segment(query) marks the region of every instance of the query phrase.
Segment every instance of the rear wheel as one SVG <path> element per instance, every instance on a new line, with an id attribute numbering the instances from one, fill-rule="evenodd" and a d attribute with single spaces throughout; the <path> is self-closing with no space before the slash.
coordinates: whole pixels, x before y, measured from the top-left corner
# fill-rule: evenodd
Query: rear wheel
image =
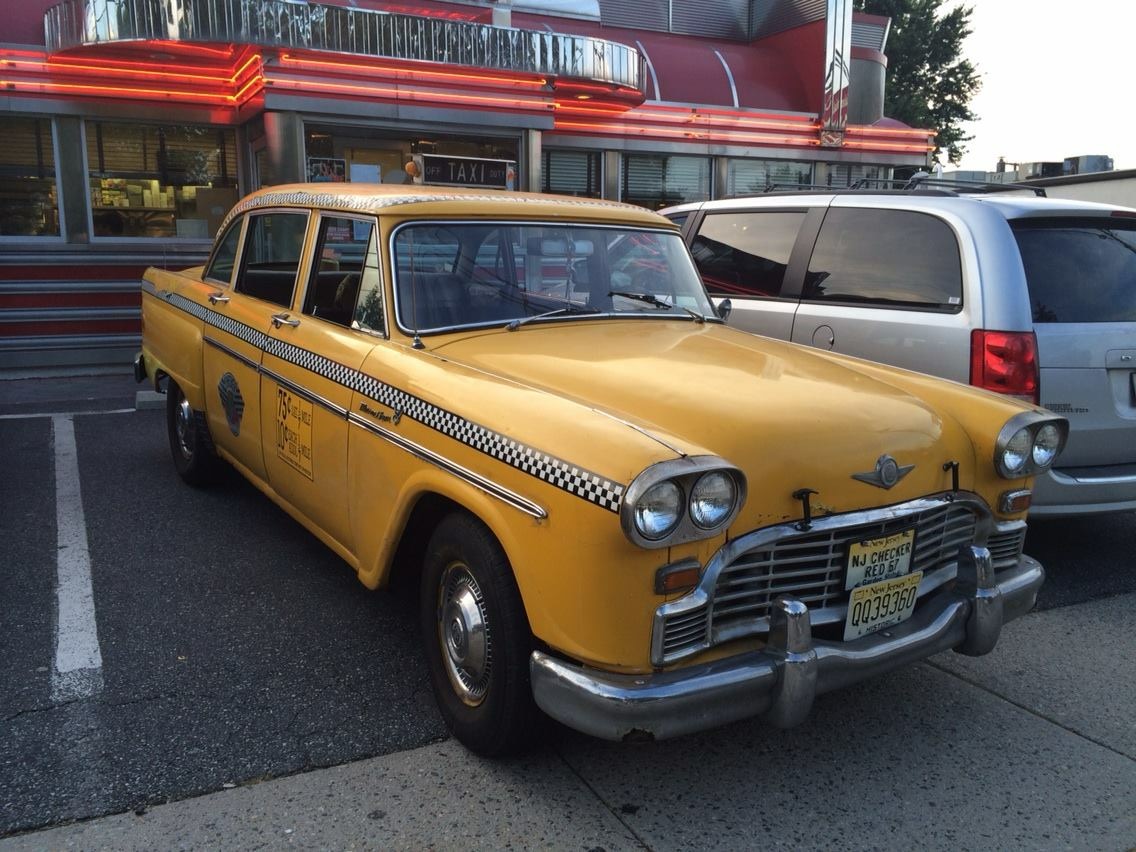
<path id="1" fill-rule="evenodd" d="M 530 742 L 540 717 L 530 687 L 529 660 L 532 644 L 530 629 L 508 560 L 493 534 L 475 518 L 461 512 L 446 516 L 431 535 L 424 562 L 420 598 L 421 624 L 433 689 L 444 720 L 457 739 L 473 751 L 488 757 L 516 752 Z"/>
<path id="2" fill-rule="evenodd" d="M 204 414 L 192 408 L 181 389 L 171 378 L 168 383 L 166 404 L 167 428 L 171 452 L 176 470 L 184 481 L 195 486 L 209 484 L 215 481 L 219 472 L 220 463 L 215 453 Z"/>

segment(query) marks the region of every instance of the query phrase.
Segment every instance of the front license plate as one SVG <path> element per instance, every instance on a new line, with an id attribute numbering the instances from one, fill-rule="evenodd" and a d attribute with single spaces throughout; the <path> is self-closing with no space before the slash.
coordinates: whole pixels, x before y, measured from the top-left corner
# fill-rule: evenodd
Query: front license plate
<path id="1" fill-rule="evenodd" d="M 845 584 L 846 590 L 870 583 L 905 575 L 910 571 L 914 540 L 914 529 L 908 529 L 898 533 L 875 539 L 852 542 L 848 554 Z"/>
<path id="2" fill-rule="evenodd" d="M 855 588 L 850 596 L 843 640 L 848 641 L 902 622 L 911 616 L 915 606 L 922 572 L 918 571 L 900 577 L 884 580 Z"/>

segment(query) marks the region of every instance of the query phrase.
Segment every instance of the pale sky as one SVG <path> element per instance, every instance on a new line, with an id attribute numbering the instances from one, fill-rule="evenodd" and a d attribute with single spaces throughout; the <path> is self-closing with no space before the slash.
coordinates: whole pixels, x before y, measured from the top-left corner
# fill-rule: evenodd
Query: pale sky
<path id="1" fill-rule="evenodd" d="M 1060 161 L 1068 157 L 1095 154 L 1111 155 L 1116 169 L 1136 169 L 1136 0 L 965 0 L 972 8 L 972 33 L 964 43 L 964 52 L 980 73 L 984 85 L 970 105 L 978 120 L 964 126 L 971 139 L 959 169 L 993 171 L 1000 155 L 1010 162 Z"/>

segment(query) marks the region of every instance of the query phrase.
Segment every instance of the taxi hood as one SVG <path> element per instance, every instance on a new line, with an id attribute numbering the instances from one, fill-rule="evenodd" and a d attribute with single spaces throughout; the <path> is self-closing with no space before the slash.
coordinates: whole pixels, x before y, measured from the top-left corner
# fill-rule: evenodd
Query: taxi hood
<path id="1" fill-rule="evenodd" d="M 974 449 L 964 430 L 927 400 L 882 376 L 878 367 L 858 371 L 856 362 L 835 358 L 812 349 L 762 338 L 719 325 L 679 320 L 576 320 L 564 323 L 525 326 L 513 332 L 493 331 L 450 341 L 434 349 L 437 355 L 471 368 L 559 396 L 624 421 L 680 453 L 717 455 L 744 469 L 752 490 L 767 476 L 813 488 L 837 474 L 843 483 L 853 473 L 871 471 L 883 454 L 890 454 L 903 466 L 915 464 L 918 472 L 889 494 L 879 489 L 880 498 L 904 499 L 900 492 L 924 493 L 945 489 L 944 461 L 964 461 L 963 470 L 974 470 Z"/>

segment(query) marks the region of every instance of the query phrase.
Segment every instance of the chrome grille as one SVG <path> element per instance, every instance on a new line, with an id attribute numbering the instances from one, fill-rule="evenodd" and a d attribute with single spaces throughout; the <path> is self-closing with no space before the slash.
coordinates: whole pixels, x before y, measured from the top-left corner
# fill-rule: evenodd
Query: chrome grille
<path id="1" fill-rule="evenodd" d="M 676 659 L 715 643 L 767 631 L 772 604 L 780 595 L 790 595 L 804 602 L 812 612 L 814 624 L 839 620 L 848 596 L 843 587 L 844 565 L 851 542 L 879 538 L 914 527 L 915 545 L 911 570 L 924 572 L 924 585 L 936 586 L 952 578 L 958 555 L 960 547 L 974 543 L 979 536 L 979 524 L 987 517 L 984 505 L 972 500 L 941 500 L 929 499 L 886 509 L 818 519 L 812 531 L 802 532 L 788 524 L 745 535 L 738 544 L 744 548 L 719 567 L 709 568 L 701 587 L 685 600 L 661 607 L 657 616 L 654 655 L 657 664 Z M 994 565 L 1014 559 L 1021 546 L 1017 530 L 1000 530 L 991 537 L 999 548 Z M 745 539 L 753 539 L 753 546 L 745 546 Z"/>
<path id="2" fill-rule="evenodd" d="M 845 555 L 851 542 L 883 537 L 915 526 L 916 531 L 912 570 L 928 573 L 956 560 L 959 546 L 973 542 L 976 522 L 973 512 L 964 506 L 948 504 L 916 515 L 848 528 L 842 528 L 775 541 L 768 546 L 745 553 L 724 568 L 720 574 L 712 597 L 711 620 L 716 631 L 727 631 L 738 621 L 766 618 L 775 599 L 784 593 L 799 598 L 812 610 L 825 608 L 844 596 L 843 573 Z"/>
<path id="3" fill-rule="evenodd" d="M 996 527 L 991 533 L 988 539 L 987 546 L 991 554 L 992 564 L 995 572 L 1015 566 L 1018 562 L 1024 546 L 1027 529 L 1025 521 L 1018 521 Z"/>
<path id="4" fill-rule="evenodd" d="M 666 632 L 663 642 L 663 655 L 669 658 L 685 652 L 691 648 L 701 647 L 706 641 L 708 610 L 704 607 L 700 607 L 685 614 L 677 615 L 668 620 Z"/>

